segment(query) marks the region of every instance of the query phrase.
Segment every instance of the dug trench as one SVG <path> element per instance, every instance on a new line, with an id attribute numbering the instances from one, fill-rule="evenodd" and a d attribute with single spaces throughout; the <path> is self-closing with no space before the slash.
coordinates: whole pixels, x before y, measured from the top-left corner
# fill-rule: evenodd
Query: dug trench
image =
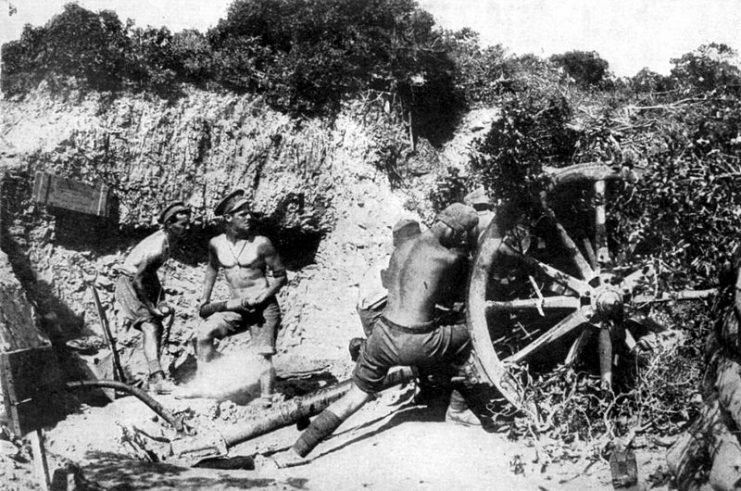
<path id="1" fill-rule="evenodd" d="M 19 121 L 4 134 L 18 149 L 3 181 L 2 247 L 8 257 L 12 295 L 3 301 L 22 305 L 27 315 L 14 322 L 39 327 L 39 336 L 50 339 L 68 379 L 108 377 L 110 358 L 89 285 L 94 283 L 131 380 L 143 376 L 137 332 L 119 329 L 113 296 L 114 268 L 136 242 L 151 232 L 157 204 L 172 198 L 187 198 L 194 206 L 194 224 L 185 247 L 159 271 L 176 312 L 163 357 L 178 382 L 185 383 L 194 370 L 190 338 L 198 321 L 196 311 L 203 275 L 206 243 L 220 228 L 208 211 L 224 192 L 237 184 L 252 191 L 264 233 L 273 239 L 288 265 L 288 284 L 279 295 L 284 317 L 275 362 L 281 380 L 276 390 L 289 400 L 348 378 L 353 366 L 347 353 L 347 340 L 362 333 L 354 308 L 358 283 L 368 265 L 388 252 L 391 225 L 403 215 L 425 220 L 432 216 L 425 191 L 443 166 L 423 141 L 408 162 L 423 158 L 436 163 L 395 190 L 374 165 L 373 127 L 362 126 L 352 115 L 342 115 L 334 125 L 298 127 L 261 107 L 258 101 L 195 92 L 172 107 L 137 99 L 121 100 L 107 108 L 92 95 L 78 105 L 37 93 L 22 104 L 8 104 L 8 121 Z M 495 432 L 454 426 L 444 423 L 444 403 L 427 406 L 414 403 L 415 386 L 409 384 L 382 393 L 341 427 L 337 435 L 321 445 L 307 466 L 283 470 L 207 469 L 154 460 L 142 447 L 143 438 L 173 437 L 173 430 L 135 397 L 108 398 L 104 392 L 64 394 L 64 418 L 45 429 L 51 468 L 107 489 L 164 488 L 443 489 L 458 488 L 577 489 L 609 487 L 611 478 L 605 450 L 610 438 L 592 439 L 533 433 L 528 423 L 515 415 Z M 219 346 L 227 361 L 215 378 L 193 386 L 215 397 L 183 399 L 161 396 L 158 401 L 175 414 L 188 416 L 199 432 L 225 431 L 260 415 L 251 402 L 255 385 L 249 359 L 240 355 L 250 343 L 247 334 L 230 338 Z M 110 183 L 119 202 L 106 220 L 39 205 L 30 199 L 36 170 Z M 289 447 L 299 434 L 295 424 L 231 447 L 231 466 L 249 467 L 252 456 Z M 640 480 L 666 487 L 665 444 L 646 432 L 635 439 Z M 16 445 L 12 458 L 3 457 L 5 476 L 15 476 L 20 487 L 31 487 L 28 447 Z M 556 397 L 561 381 L 555 376 L 547 380 L 545 396 Z M 225 295 L 224 282 L 219 279 L 214 295 Z M 454 138 L 449 148 L 466 148 L 466 143 Z M 486 126 L 479 121 L 468 121 L 469 126 Z M 2 312 L 15 312 L 4 302 Z M 578 401 L 592 401 L 588 392 Z"/>
<path id="2" fill-rule="evenodd" d="M 581 489 L 585 486 L 609 486 L 611 474 L 605 463 L 594 462 L 575 445 L 571 457 L 555 454 L 548 441 L 523 442 L 507 438 L 507 434 L 445 425 L 443 401 L 425 407 L 414 403 L 415 385 L 407 384 L 385 392 L 345 424 L 338 435 L 320 447 L 314 460 L 303 468 L 284 470 L 254 469 L 253 455 L 268 454 L 290 446 L 299 433 L 295 424 L 233 446 L 228 457 L 195 468 L 153 453 L 161 439 L 178 440 L 173 429 L 135 397 L 118 397 L 112 401 L 101 391 L 66 393 L 53 403 L 63 406 L 64 418 L 46 430 L 50 464 L 59 476 L 73 476 L 81 486 L 125 489 L 186 487 L 323 489 L 327 487 L 393 489 L 457 484 L 467 479 L 472 489 L 501 485 L 503 481 L 522 488 L 548 487 Z M 107 316 L 111 321 L 127 377 L 134 382 L 145 373 L 137 333 L 119 330 L 112 294 L 113 267 L 134 244 L 155 229 L 115 227 L 100 219 L 36 205 L 29 200 L 28 173 L 8 173 L 3 195 L 10 198 L 5 206 L 3 244 L 13 276 L 38 315 L 40 332 L 51 341 L 68 380 L 112 378 L 110 351 L 105 343 L 91 297 L 90 282 L 98 289 Z M 232 337 L 219 348 L 226 354 L 212 372 L 216 377 L 191 381 L 188 387 L 199 397 L 184 400 L 162 395 L 157 399 L 174 414 L 185 417 L 201 436 L 216 432 L 225 436 L 264 413 L 250 404 L 256 389 L 256 367 L 244 353 L 249 335 Z M 217 226 L 194 226 L 189 233 L 188 247 L 178 251 L 163 273 L 168 297 L 176 299 L 177 314 L 162 360 L 179 383 L 187 384 L 195 368 L 189 337 L 197 321 L 194 307 L 197 303 L 207 240 L 219 231 Z M 341 346 L 340 357 L 327 357 L 327 343 L 316 345 L 291 339 L 290 323 L 281 335 L 276 363 L 280 379 L 277 390 L 288 401 L 347 379 L 353 367 Z M 260 222 L 261 231 L 276 241 L 294 279 L 285 290 L 296 288 L 296 275 L 313 262 L 323 234 L 279 225 L 286 221 L 271 215 Z M 661 473 L 663 452 L 653 448 L 639 453 L 641 472 Z M 408 445 L 431 448 L 436 456 L 415 457 L 414 465 L 397 465 Z M 26 464 L 31 458 L 21 447 L 21 465 L 6 474 L 26 484 L 34 482 Z M 281 302 L 291 302 L 284 291 Z M 53 287 L 62 280 L 64 289 Z M 449 471 L 440 472 L 444 462 Z"/>

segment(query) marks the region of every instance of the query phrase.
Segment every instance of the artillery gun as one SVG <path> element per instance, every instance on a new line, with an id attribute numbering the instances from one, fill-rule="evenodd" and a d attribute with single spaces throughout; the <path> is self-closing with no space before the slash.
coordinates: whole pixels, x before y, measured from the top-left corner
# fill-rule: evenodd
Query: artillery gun
<path id="1" fill-rule="evenodd" d="M 715 290 L 640 293 L 641 287 L 647 284 L 657 285 L 659 270 L 654 264 L 618 268 L 608 245 L 606 223 L 606 183 L 620 180 L 636 180 L 641 177 L 632 169 L 616 169 L 603 163 L 586 163 L 555 169 L 544 169 L 551 185 L 539 197 L 543 214 L 535 223 L 521 222 L 505 227 L 493 220 L 481 238 L 472 268 L 467 295 L 467 321 L 476 355 L 474 362 L 479 381 L 496 387 L 507 400 L 519 409 L 523 409 L 523 387 L 518 379 L 516 366 L 556 358 L 567 366 L 575 363 L 586 346 L 596 338 L 598 347 L 601 383 L 604 389 L 611 389 L 614 352 L 635 347 L 636 342 L 626 324 L 639 325 L 652 322 L 638 310 L 654 302 L 705 298 L 715 294 Z M 574 217 L 559 218 L 553 197 L 576 189 L 589 190 L 593 218 L 581 222 L 582 228 L 578 237 L 562 223 L 574 223 Z"/>
<path id="2" fill-rule="evenodd" d="M 613 353 L 637 345 L 626 325 L 644 325 L 651 322 L 639 309 L 656 302 L 707 298 L 717 292 L 711 290 L 640 293 L 643 286 L 656 283 L 659 268 L 652 264 L 631 267 L 617 266 L 609 247 L 606 226 L 606 182 L 639 178 L 634 171 L 617 170 L 607 164 L 591 163 L 546 170 L 551 183 L 549 190 L 540 197 L 543 213 L 539 220 L 526 226 L 524 221 L 504 229 L 495 219 L 479 240 L 468 286 L 466 314 L 474 348 L 467 376 L 474 382 L 494 387 L 516 408 L 530 412 L 525 403 L 524 388 L 518 379 L 519 366 L 564 356 L 559 361 L 566 365 L 574 364 L 586 346 L 596 338 L 599 355 L 601 380 L 606 389 L 612 385 Z M 583 236 L 579 245 L 559 218 L 558 208 L 553 206 L 552 197 L 572 186 L 590 189 L 591 218 L 580 223 L 592 236 Z M 296 418 L 286 417 L 271 422 L 261 433 L 296 422 Z M 243 441 L 252 436 L 252 430 L 239 432 L 238 437 L 226 436 L 226 442 Z M 186 456 L 173 445 L 173 454 Z M 295 403 L 309 407 L 298 397 Z"/>
<path id="3" fill-rule="evenodd" d="M 540 196 L 542 216 L 534 222 L 521 221 L 505 228 L 497 219 L 491 223 L 480 238 L 468 283 L 466 315 L 474 349 L 467 375 L 471 381 L 495 388 L 516 408 L 530 413 L 518 375 L 523 364 L 541 362 L 546 359 L 572 365 L 578 360 L 585 347 L 596 339 L 602 385 L 607 389 L 611 388 L 614 352 L 632 348 L 636 344 L 626 324 L 640 325 L 649 322 L 639 308 L 656 302 L 707 298 L 717 292 L 713 290 L 641 293 L 642 286 L 655 283 L 659 272 L 654 264 L 629 267 L 617 266 L 609 247 L 606 226 L 606 182 L 640 178 L 633 171 L 617 170 L 607 164 L 591 163 L 545 170 L 552 186 Z M 180 434 L 156 451 L 146 450 L 162 459 L 192 465 L 226 457 L 230 447 L 285 426 L 301 422 L 318 413 L 349 390 L 350 382 L 346 381 L 311 394 L 294 398 L 268 411 L 259 419 L 238 424 L 222 433 L 202 430 L 193 435 L 183 434 L 187 428 L 180 419 L 164 417 Z M 591 218 L 580 223 L 587 232 L 574 237 L 573 220 L 562 220 L 552 197 L 573 186 L 590 188 Z M 390 387 L 410 380 L 416 375 L 407 367 L 390 374 L 385 385 Z"/>

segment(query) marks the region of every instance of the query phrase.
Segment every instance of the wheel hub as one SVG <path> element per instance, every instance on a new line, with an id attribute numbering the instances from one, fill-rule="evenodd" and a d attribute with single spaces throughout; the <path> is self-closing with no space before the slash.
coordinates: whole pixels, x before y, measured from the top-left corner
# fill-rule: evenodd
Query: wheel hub
<path id="1" fill-rule="evenodd" d="M 596 313 L 603 317 L 613 318 L 618 316 L 622 313 L 624 305 L 624 298 L 621 290 L 611 285 L 604 285 L 595 289 L 595 290 L 592 296 L 593 300 L 592 304 Z"/>

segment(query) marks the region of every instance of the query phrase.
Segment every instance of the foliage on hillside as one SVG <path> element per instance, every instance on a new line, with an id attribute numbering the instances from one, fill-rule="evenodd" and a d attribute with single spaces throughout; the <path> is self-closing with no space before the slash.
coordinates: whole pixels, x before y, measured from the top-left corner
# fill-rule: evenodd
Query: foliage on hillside
<path id="1" fill-rule="evenodd" d="M 593 86 L 597 87 L 608 79 L 608 62 L 600 57 L 598 53 L 593 51 L 589 52 L 575 50 L 553 56 L 549 59 L 557 65 L 563 68 L 568 75 L 572 77 L 574 81 L 582 86 L 587 87 Z"/>
<path id="2" fill-rule="evenodd" d="M 482 47 L 477 34 L 469 29 L 447 31 L 436 28 L 433 18 L 412 0 L 234 0 L 224 19 L 206 33 L 188 30 L 173 34 L 165 28 L 139 28 L 108 11 L 94 13 L 72 3 L 42 28 L 27 26 L 20 39 L 2 47 L 6 94 L 22 94 L 45 79 L 52 88 L 70 86 L 102 90 L 138 89 L 173 95 L 184 82 L 262 94 L 273 107 L 301 115 L 334 112 L 344 100 L 363 94 L 384 94 L 382 100 L 402 108 L 398 126 L 378 135 L 387 149 L 377 165 L 393 175 L 400 159 L 399 146 L 405 126 L 436 143 L 443 142 L 464 106 L 497 105 L 503 112 L 473 152 L 472 175 L 443 175 L 432 195 L 437 208 L 480 181 L 509 209 L 538 213 L 538 193 L 546 184 L 539 179 L 543 165 L 560 166 L 596 160 L 643 168 L 645 176 L 628 192 L 619 192 L 610 220 L 617 225 L 611 239 L 614 247 L 627 251 L 661 255 L 667 263 L 694 275 L 697 281 L 714 282 L 721 258 L 728 258 L 736 249 L 738 201 L 733 190 L 739 171 L 739 89 L 741 78 L 734 49 L 714 42 L 675 59 L 669 77 L 643 70 L 631 79 L 614 79 L 606 62 L 595 52 L 570 51 L 544 60 L 532 55 L 513 56 L 501 46 Z"/>
<path id="3" fill-rule="evenodd" d="M 613 230 L 610 244 L 628 260 L 630 255 L 658 256 L 675 271 L 672 281 L 691 281 L 696 284 L 715 284 L 724 266 L 730 262 L 738 246 L 741 197 L 735 189 L 741 174 L 741 104 L 737 88 L 741 82 L 741 75 L 734 61 L 735 52 L 725 45 L 706 45 L 673 61 L 672 75 L 665 77 L 643 70 L 633 79 L 602 90 L 587 89 L 580 83 L 563 82 L 555 86 L 535 83 L 525 89 L 501 97 L 502 116 L 479 143 L 472 159 L 473 174 L 488 187 L 506 209 L 529 213 L 534 219 L 541 212 L 539 194 L 549 183 L 540 178 L 543 166 L 561 167 L 576 163 L 598 161 L 639 170 L 642 177 L 633 185 L 623 184 L 609 190 L 612 205 L 608 217 Z M 576 199 L 571 205 L 573 212 L 584 212 L 584 203 Z"/>
<path id="4" fill-rule="evenodd" d="M 72 3 L 43 27 L 26 27 L 19 41 L 8 43 L 3 50 L 6 94 L 23 94 L 45 79 L 61 85 L 74 83 L 97 90 L 133 89 L 152 90 L 165 94 L 177 93 L 177 83 L 187 82 L 245 92 L 262 93 L 274 107 L 300 114 L 325 113 L 337 108 L 342 99 L 370 89 L 391 92 L 400 96 L 421 122 L 451 113 L 457 100 L 452 83 L 453 65 L 446 52 L 435 47 L 437 35 L 431 15 L 417 8 L 413 0 L 334 0 L 318 2 L 307 0 L 234 0 L 226 17 L 204 35 L 191 29 L 174 34 L 165 28 L 137 28 L 130 20 L 123 24 L 113 11 L 92 12 Z"/>

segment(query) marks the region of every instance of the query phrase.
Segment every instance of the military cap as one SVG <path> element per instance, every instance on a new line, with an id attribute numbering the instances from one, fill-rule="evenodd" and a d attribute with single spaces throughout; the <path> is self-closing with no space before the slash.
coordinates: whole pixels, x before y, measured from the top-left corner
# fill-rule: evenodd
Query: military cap
<path id="1" fill-rule="evenodd" d="M 172 203 L 163 210 L 160 214 L 157 221 L 161 224 L 166 224 L 175 216 L 180 213 L 184 212 L 190 214 L 191 210 L 185 203 L 181 201 L 177 201 Z"/>
<path id="2" fill-rule="evenodd" d="M 249 206 L 249 200 L 245 197 L 246 193 L 244 190 L 237 190 L 230 193 L 218 203 L 214 210 L 214 214 L 217 216 L 232 213 L 245 206 Z"/>
<path id="3" fill-rule="evenodd" d="M 441 222 L 447 225 L 457 231 L 468 231 L 474 228 L 478 222 L 478 215 L 474 209 L 461 203 L 453 203 L 438 213 L 435 219 L 436 222 Z"/>

